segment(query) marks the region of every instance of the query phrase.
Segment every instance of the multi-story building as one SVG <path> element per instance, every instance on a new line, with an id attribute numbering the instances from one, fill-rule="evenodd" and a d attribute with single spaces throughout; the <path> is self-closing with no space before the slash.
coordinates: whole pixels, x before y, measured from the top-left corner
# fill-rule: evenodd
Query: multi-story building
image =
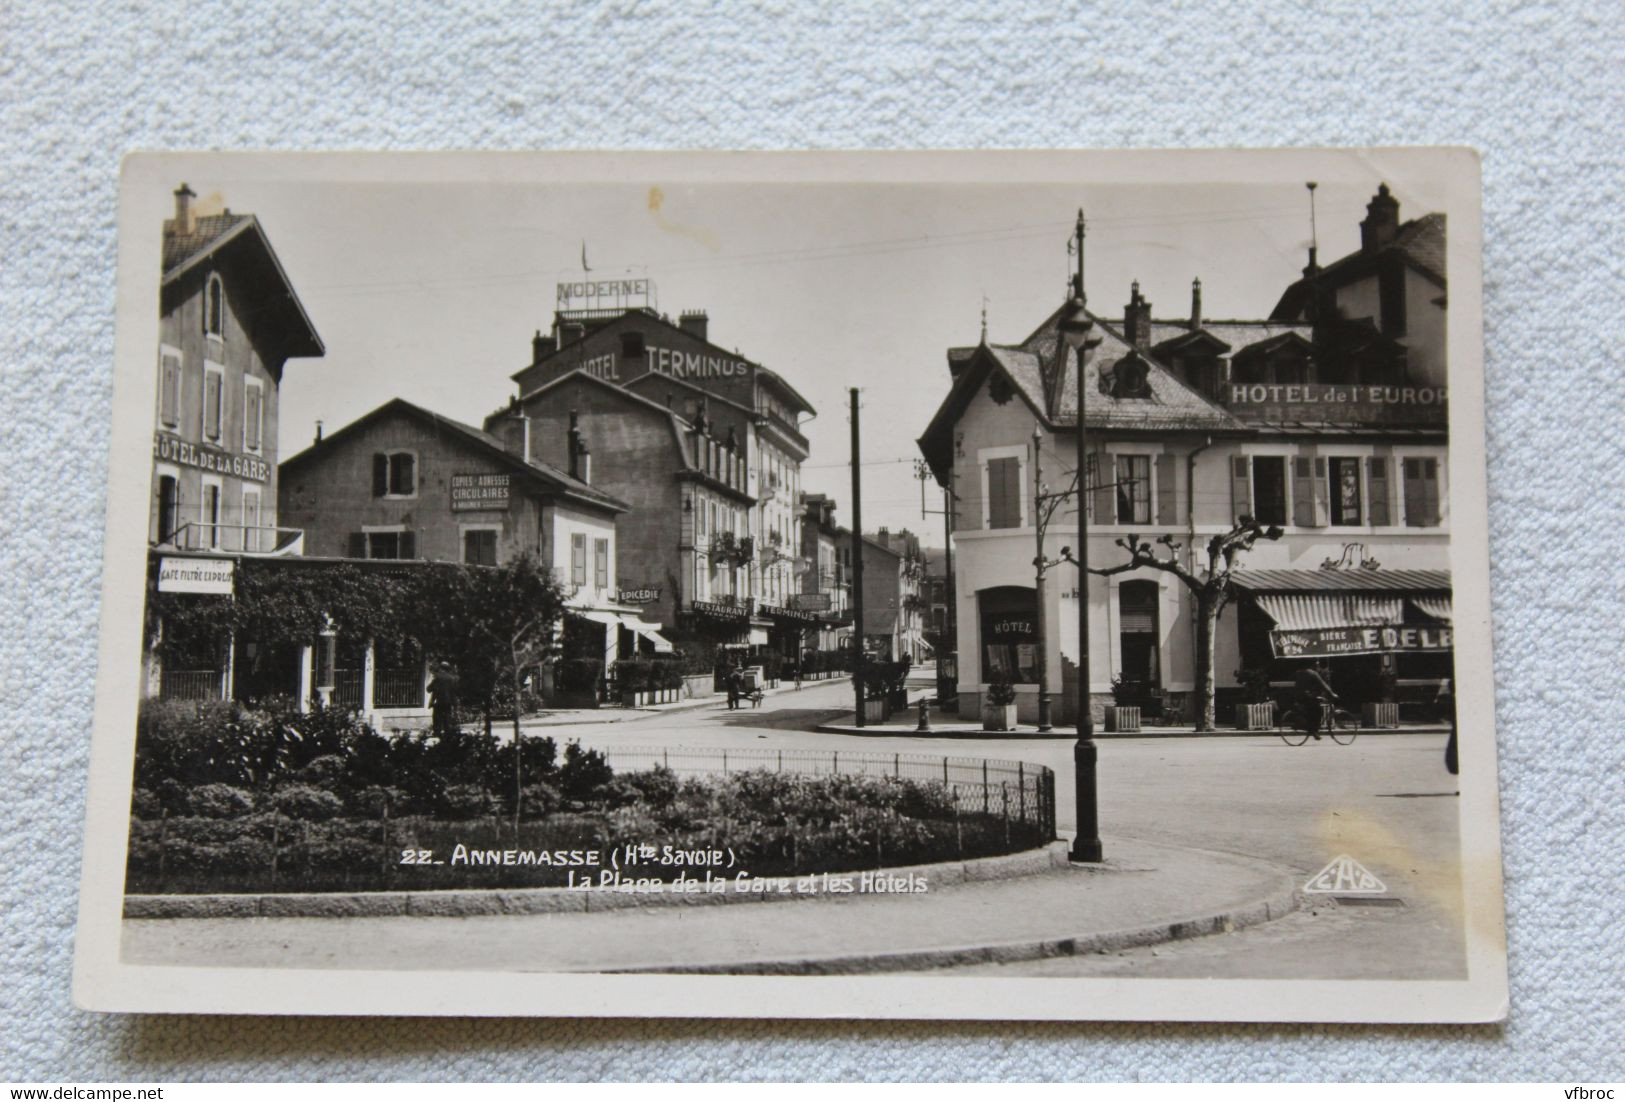
<path id="1" fill-rule="evenodd" d="M 160 332 L 149 543 L 163 549 L 258 554 L 297 552 L 299 532 L 280 527 L 277 511 L 278 390 L 287 359 L 324 356 L 325 348 L 256 216 L 225 210 L 209 215 L 194 211 L 195 194 L 184 182 L 175 192 L 175 216 L 163 223 Z"/>
<path id="2" fill-rule="evenodd" d="M 1435 214 L 1401 228 L 1384 188 L 1368 211 L 1361 252 L 1305 276 L 1327 279 L 1325 295 L 1290 290 L 1269 321 L 1214 321 L 1203 316 L 1197 282 L 1188 319 L 1158 320 L 1136 284 L 1120 320 L 1097 316 L 1083 302 L 1081 272 L 1072 297 L 1018 345 L 982 344 L 948 351 L 951 387 L 919 444 L 937 479 L 959 493 L 954 545 L 961 708 L 974 715 L 991 679 L 1014 680 L 1021 716 L 1036 716 L 1040 653 L 1060 720 L 1076 714 L 1079 577 L 1074 565 L 1056 566 L 1045 575 L 1041 617 L 1035 571 L 1039 487 L 1052 494 L 1072 487 L 1081 373 L 1088 441 L 1083 494 L 1091 566 L 1113 566 L 1127 557 L 1118 540 L 1178 543 L 1186 567 L 1203 573 L 1206 545 L 1244 516 L 1282 529 L 1279 540 L 1258 542 L 1236 575 L 1237 599 L 1218 622 L 1211 665 L 1223 697 L 1244 665 L 1265 668 L 1276 681 L 1290 681 L 1294 659 L 1333 654 L 1333 681 L 1367 700 L 1387 673 L 1419 695 L 1449 668 L 1447 441 L 1442 347 L 1422 354 L 1424 376 L 1412 377 L 1409 360 L 1434 322 L 1421 323 L 1401 341 L 1385 318 L 1359 314 L 1361 294 L 1333 295 L 1396 262 L 1382 259 L 1438 235 L 1441 257 L 1444 220 Z M 1092 705 L 1108 703 L 1115 682 L 1188 717 L 1199 648 L 1192 595 L 1172 573 L 1144 568 L 1088 580 Z M 1079 543 L 1076 495 L 1053 512 L 1042 546 L 1047 561 Z M 1375 303 L 1413 298 L 1412 268 L 1403 266 L 1405 295 L 1376 293 Z M 1304 321 L 1289 306 L 1300 297 L 1319 304 Z M 1442 285 L 1425 307 L 1443 310 Z"/>
<path id="3" fill-rule="evenodd" d="M 871 542 L 890 551 L 896 558 L 895 565 L 882 558 L 866 556 L 864 585 L 866 636 L 875 636 L 886 630 L 875 616 L 890 616 L 890 653 L 895 660 L 907 659 L 915 664 L 924 661 L 929 649 L 925 643 L 926 603 L 924 594 L 925 560 L 917 536 L 906 528 L 895 532 L 883 527 L 874 536 L 864 536 L 866 543 Z"/>
<path id="4" fill-rule="evenodd" d="M 514 374 L 520 406 L 533 417 L 557 419 L 577 394 L 599 403 L 612 401 L 602 387 L 613 387 L 637 400 L 624 409 L 667 411 L 682 443 L 657 449 L 669 465 L 634 470 L 620 453 L 613 457 L 619 481 L 604 483 L 631 505 L 622 538 L 629 567 L 651 577 L 671 577 L 669 591 L 686 602 L 681 611 L 697 624 L 713 621 L 737 642 L 795 656 L 812 616 L 792 607 L 804 568 L 799 552 L 800 468 L 809 451 L 799 420 L 815 411 L 777 372 L 711 342 L 708 316 L 702 311 L 685 312 L 675 324 L 647 306 L 558 311 L 549 336 L 535 335 L 530 364 Z M 680 471 L 688 492 L 672 497 L 654 474 Z M 667 624 L 679 629 L 670 597 L 662 602 Z M 668 561 L 679 546 L 690 554 L 686 565 Z M 660 501 L 649 499 L 648 487 L 663 487 Z M 682 501 L 688 510 L 678 514 L 667 506 Z M 609 456 L 589 439 L 596 455 Z"/>
<path id="5" fill-rule="evenodd" d="M 503 423 L 504 435 L 493 435 L 401 399 L 394 399 L 317 442 L 281 464 L 281 511 L 284 521 L 304 530 L 306 555 L 350 559 L 443 561 L 495 567 L 527 554 L 551 572 L 565 591 L 567 611 L 559 630 L 560 650 L 565 657 L 594 659 L 609 673 L 618 659 L 670 647 L 655 625 L 640 618 L 635 607 L 620 602 L 616 519 L 628 506 L 591 483 L 590 458 L 575 427 L 565 428 L 566 464 L 558 467 L 537 456 L 531 427 L 522 416 Z M 339 645 L 360 651 L 366 640 L 340 641 Z M 340 668 L 357 667 L 341 653 Z"/>
<path id="6" fill-rule="evenodd" d="M 803 510 L 801 520 L 801 556 L 806 565 L 801 577 L 800 592 L 811 599 L 807 603 L 816 609 L 819 619 L 816 635 L 810 637 L 807 645 L 815 649 L 829 651 L 849 646 L 852 634 L 851 557 L 851 534 L 835 521 L 836 502 L 824 494 L 808 493 L 802 496 Z"/>

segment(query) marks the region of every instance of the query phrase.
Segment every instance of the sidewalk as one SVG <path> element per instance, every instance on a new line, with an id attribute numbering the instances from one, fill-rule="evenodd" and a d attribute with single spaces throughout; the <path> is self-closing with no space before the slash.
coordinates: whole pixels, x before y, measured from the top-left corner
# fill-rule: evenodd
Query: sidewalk
<path id="1" fill-rule="evenodd" d="M 1070 723 L 1056 724 L 1050 733 L 1039 733 L 1034 725 L 1023 724 L 1008 732 L 985 731 L 979 722 L 963 719 L 953 712 L 944 717 L 933 704 L 931 712 L 931 731 L 924 732 L 917 729 L 917 700 L 909 712 L 895 714 L 893 722 L 856 726 L 854 712 L 815 727 L 818 732 L 875 737 L 908 737 L 954 739 L 1053 739 L 1076 740 L 1076 728 Z M 1107 732 L 1097 727 L 1093 736 L 1098 739 L 1116 739 L 1244 737 L 1277 737 L 1277 730 L 1242 730 L 1222 726 L 1213 731 L 1199 732 L 1191 725 L 1146 727 L 1136 732 Z M 1403 724 L 1393 728 L 1361 728 L 1359 736 L 1377 736 L 1432 733 L 1448 733 L 1448 726 L 1440 724 Z"/>
<path id="2" fill-rule="evenodd" d="M 719 710 L 726 710 L 726 694 L 718 693 L 710 696 L 691 698 L 671 703 L 629 708 L 615 707 L 547 710 L 526 716 L 521 721 L 522 729 L 616 723 L 668 712 L 680 712 L 713 707 Z M 837 683 L 831 680 L 807 681 L 798 686 L 793 681 L 781 683 L 780 687 L 764 689 L 764 703 L 778 696 Z M 749 708 L 748 702 L 741 707 Z"/>
<path id="3" fill-rule="evenodd" d="M 1236 855 L 1107 837 L 1105 863 L 1007 879 L 963 883 L 915 894 L 870 894 L 720 906 L 629 908 L 604 912 L 441 918 L 436 917 L 193 919 L 131 919 L 124 922 L 123 957 L 127 963 L 208 966 L 398 969 L 405 960 L 432 962 L 433 969 L 515 971 L 654 971 L 798 974 L 850 974 L 1102 952 L 1234 929 L 1279 917 L 1296 907 L 1297 877 L 1276 866 Z"/>

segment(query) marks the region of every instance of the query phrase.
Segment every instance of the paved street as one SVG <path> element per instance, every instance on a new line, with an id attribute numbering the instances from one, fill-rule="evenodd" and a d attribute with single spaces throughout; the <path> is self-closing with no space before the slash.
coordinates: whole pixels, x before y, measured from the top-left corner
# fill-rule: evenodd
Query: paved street
<path id="1" fill-rule="evenodd" d="M 1204 976 L 1308 978 L 1448 978 L 1462 975 L 1455 780 L 1442 767 L 1443 735 L 1368 735 L 1349 748 L 1326 741 L 1293 748 L 1272 737 L 1110 739 L 1100 741 L 1100 818 L 1110 858 L 1133 861 L 1139 843 L 1162 843 L 1186 853 L 1186 888 L 1161 886 L 1161 912 L 1179 915 L 1185 895 L 1198 910 L 1220 897 L 1253 893 L 1257 885 L 1225 881 L 1227 855 L 1248 859 L 1270 879 L 1301 885 L 1340 854 L 1354 857 L 1387 885 L 1390 906 L 1315 900 L 1298 913 L 1244 929 L 1147 948 L 1016 963 L 964 965 L 953 971 L 974 974 Z M 760 708 L 729 712 L 723 704 L 533 732 L 594 747 L 809 748 L 857 753 L 1016 758 L 1055 769 L 1060 830 L 1070 832 L 1075 824 L 1070 740 L 1001 737 L 942 740 L 914 737 L 857 737 L 810 730 L 850 706 L 850 684 L 833 682 L 770 696 Z M 336 948 L 324 919 L 171 919 L 128 922 L 128 951 L 152 960 L 193 953 L 236 959 L 257 943 L 265 951 L 331 957 Z M 468 919 L 414 917 L 345 921 L 343 931 L 394 944 L 433 945 L 454 922 L 467 952 L 478 948 L 477 928 L 510 948 L 513 936 L 537 923 L 580 928 L 580 967 L 602 955 L 601 918 L 583 915 Z M 728 927 L 706 939 L 707 955 L 737 944 L 737 959 L 774 959 L 774 930 L 804 919 L 806 952 L 832 953 L 814 937 L 831 904 L 798 901 L 762 914 L 751 907 L 705 908 Z M 1110 908 L 1132 900 L 1101 898 L 1104 882 L 1069 912 L 1061 892 L 1026 904 L 1010 935 L 1039 936 L 1040 918 L 1069 935 L 1092 914 L 1113 929 L 1128 919 Z M 952 918 L 939 934 L 929 921 L 918 924 L 945 945 L 958 944 Z M 885 933 L 881 922 L 869 937 L 841 938 L 845 950 L 856 951 Z M 987 908 L 977 892 L 960 889 L 953 906 Z M 269 944 L 241 938 L 242 922 L 260 923 Z M 613 917 L 623 930 L 670 916 Z M 983 892 L 1001 910 L 1012 901 L 1006 889 Z M 924 895 L 905 904 L 911 919 L 932 902 Z M 1119 882 L 1126 893 L 1135 890 L 1132 876 Z M 1112 838 L 1134 839 L 1111 851 Z M 1038 879 L 1022 890 L 1044 891 Z"/>
<path id="2" fill-rule="evenodd" d="M 1100 958 L 1072 958 L 982 968 L 1024 974 L 1092 974 L 1314 976 L 1461 975 L 1457 780 L 1443 768 L 1444 734 L 1365 736 L 1347 748 L 1325 740 L 1291 748 L 1275 737 L 1099 739 L 1100 818 L 1103 832 L 1260 858 L 1295 872 L 1304 882 L 1338 855 L 1351 855 L 1381 879 L 1402 906 L 1327 905 L 1237 933 Z M 1059 828 L 1068 833 L 1075 827 L 1071 741 L 999 737 L 943 740 L 909 737 L 857 737 L 805 730 L 851 707 L 851 686 L 843 680 L 768 699 L 760 709 L 729 713 L 723 705 L 572 731 L 553 729 L 555 738 L 579 737 L 585 745 L 794 746 L 871 753 L 908 753 L 1016 758 L 1055 769 Z"/>

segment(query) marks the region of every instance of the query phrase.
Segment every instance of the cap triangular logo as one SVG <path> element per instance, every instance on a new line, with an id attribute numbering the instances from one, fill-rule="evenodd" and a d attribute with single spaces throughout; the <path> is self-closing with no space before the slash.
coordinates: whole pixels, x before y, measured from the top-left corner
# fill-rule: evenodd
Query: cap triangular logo
<path id="1" fill-rule="evenodd" d="M 1336 858 L 1306 883 L 1303 891 L 1314 893 L 1361 894 L 1381 894 L 1387 891 L 1386 886 L 1366 868 L 1350 856 L 1342 855 Z"/>

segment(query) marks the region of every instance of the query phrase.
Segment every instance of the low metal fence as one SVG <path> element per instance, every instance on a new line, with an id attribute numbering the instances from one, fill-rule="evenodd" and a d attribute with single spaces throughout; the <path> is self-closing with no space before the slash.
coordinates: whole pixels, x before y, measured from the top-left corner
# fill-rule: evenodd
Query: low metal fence
<path id="1" fill-rule="evenodd" d="M 161 674 L 160 699 L 196 701 L 217 700 L 222 699 L 222 674 L 216 670 L 166 670 Z"/>
<path id="2" fill-rule="evenodd" d="M 363 709 L 364 670 L 355 668 L 339 668 L 334 671 L 335 680 L 333 699 L 336 705 L 356 710 Z"/>
<path id="3" fill-rule="evenodd" d="M 1017 760 L 802 749 L 614 746 L 596 748 L 617 772 L 664 768 L 680 775 L 714 775 L 757 770 L 811 776 L 842 775 L 888 777 L 943 786 L 961 812 L 996 816 L 1039 829 L 1047 840 L 1055 837 L 1055 776 L 1050 768 Z"/>
<path id="4" fill-rule="evenodd" d="M 424 689 L 421 672 L 414 670 L 401 672 L 380 670 L 375 674 L 373 707 L 399 707 L 420 708 L 424 706 Z"/>

